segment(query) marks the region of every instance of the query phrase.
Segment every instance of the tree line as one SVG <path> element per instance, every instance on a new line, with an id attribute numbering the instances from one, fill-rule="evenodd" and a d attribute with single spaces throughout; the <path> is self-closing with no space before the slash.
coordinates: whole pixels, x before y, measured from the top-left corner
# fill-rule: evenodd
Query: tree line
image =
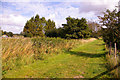
<path id="1" fill-rule="evenodd" d="M 70 16 L 66 18 L 67 23 L 66 24 L 62 24 L 62 27 L 56 28 L 55 23 L 54 21 L 50 19 L 46 20 L 45 17 L 40 18 L 38 14 L 34 17 L 34 16 L 30 18 L 31 19 L 27 21 L 22 32 L 19 34 L 14 34 L 11 32 L 7 32 L 2 30 L 2 35 L 7 35 L 9 37 L 13 37 L 11 36 L 16 35 L 18 36 L 23 35 L 25 37 L 39 37 L 37 36 L 42 37 L 59 37 L 67 39 L 73 39 L 86 38 L 93 37 L 97 38 L 97 37 L 101 36 L 100 29 L 101 31 L 101 28 L 99 24 L 95 22 L 89 21 L 88 22 L 85 18 L 77 19 L 79 18 L 74 18 L 70 17 Z"/>
<path id="2" fill-rule="evenodd" d="M 43 37 L 43 36 L 50 37 L 59 37 L 69 39 L 76 39 L 83 38 L 87 38 L 91 37 L 94 32 L 95 34 L 95 30 L 93 28 L 87 27 L 91 24 L 88 24 L 85 18 L 77 19 L 79 18 L 74 18 L 70 17 L 70 16 L 66 18 L 67 23 L 66 24 L 62 24 L 63 27 L 56 28 L 55 23 L 54 21 L 49 19 L 47 20 L 46 21 L 45 17 L 40 18 L 38 14 L 34 17 L 31 17 L 31 19 L 27 21 L 25 25 L 22 33 L 24 36 L 25 37 L 34 37 L 38 36 Z"/>
<path id="3" fill-rule="evenodd" d="M 12 37 L 13 35 L 13 33 L 12 32 L 8 32 L 1 30 L 2 34 L 3 35 L 7 35 L 8 37 Z"/>

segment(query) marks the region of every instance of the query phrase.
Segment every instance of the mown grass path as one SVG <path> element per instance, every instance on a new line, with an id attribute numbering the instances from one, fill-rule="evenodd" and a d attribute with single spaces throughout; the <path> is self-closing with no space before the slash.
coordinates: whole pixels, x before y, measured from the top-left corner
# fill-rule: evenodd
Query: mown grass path
<path id="1" fill-rule="evenodd" d="M 8 71 L 4 76 L 4 77 L 9 78 L 31 78 L 29 77 L 36 78 L 92 78 L 103 72 L 107 70 L 105 66 L 106 60 L 105 62 L 105 57 L 104 42 L 101 40 L 93 40 L 95 41 L 85 43 L 85 44 L 80 45 L 76 48 L 71 49 L 73 50 L 68 51 L 64 51 L 63 53 L 51 56 L 44 60 L 35 62 L 35 63 L 28 65 L 22 67 L 22 68 L 14 70 Z"/>

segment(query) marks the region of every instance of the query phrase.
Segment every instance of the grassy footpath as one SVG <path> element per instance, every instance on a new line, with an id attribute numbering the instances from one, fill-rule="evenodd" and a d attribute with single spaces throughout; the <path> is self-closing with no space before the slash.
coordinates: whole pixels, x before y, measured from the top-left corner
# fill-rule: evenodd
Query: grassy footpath
<path id="1" fill-rule="evenodd" d="M 105 57 L 104 42 L 101 40 L 94 40 L 94 41 L 86 43 L 81 45 L 76 48 L 71 49 L 73 50 L 67 51 L 63 51 L 63 53 L 59 54 L 52 54 L 51 57 L 49 57 L 44 60 L 40 60 L 35 62 L 35 63 L 24 66 L 20 69 L 12 70 L 8 71 L 3 77 L 10 78 L 31 78 L 29 77 L 36 78 L 68 78 L 91 78 L 98 75 L 99 74 L 107 70 L 105 66 L 106 60 L 105 62 Z"/>

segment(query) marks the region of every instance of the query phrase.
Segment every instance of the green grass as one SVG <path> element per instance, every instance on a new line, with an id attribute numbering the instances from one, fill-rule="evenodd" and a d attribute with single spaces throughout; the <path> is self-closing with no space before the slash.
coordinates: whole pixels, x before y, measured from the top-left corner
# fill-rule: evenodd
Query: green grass
<path id="1" fill-rule="evenodd" d="M 105 53 L 106 53 L 104 49 L 104 42 L 101 40 L 96 40 L 91 42 L 90 42 L 80 45 L 76 48 L 73 48 L 73 49 L 69 51 L 65 51 L 65 50 L 60 54 L 49 54 L 49 58 L 48 56 L 43 60 L 39 60 L 31 64 L 24 66 L 20 68 L 16 68 L 15 70 L 9 70 L 5 75 L 4 73 L 3 77 L 8 78 L 31 78 L 29 77 L 36 78 L 92 78 L 103 72 L 107 70 L 105 66 L 106 63 L 105 58 Z"/>

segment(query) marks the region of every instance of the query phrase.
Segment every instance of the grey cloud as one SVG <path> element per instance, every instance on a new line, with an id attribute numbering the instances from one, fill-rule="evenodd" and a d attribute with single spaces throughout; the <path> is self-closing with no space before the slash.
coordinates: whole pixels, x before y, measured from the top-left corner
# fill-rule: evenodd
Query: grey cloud
<path id="1" fill-rule="evenodd" d="M 86 2 L 83 3 L 82 2 L 79 8 L 79 12 L 81 13 L 94 12 L 96 16 L 97 15 L 98 15 L 102 13 L 108 6 L 109 5 L 96 5 Z"/>

